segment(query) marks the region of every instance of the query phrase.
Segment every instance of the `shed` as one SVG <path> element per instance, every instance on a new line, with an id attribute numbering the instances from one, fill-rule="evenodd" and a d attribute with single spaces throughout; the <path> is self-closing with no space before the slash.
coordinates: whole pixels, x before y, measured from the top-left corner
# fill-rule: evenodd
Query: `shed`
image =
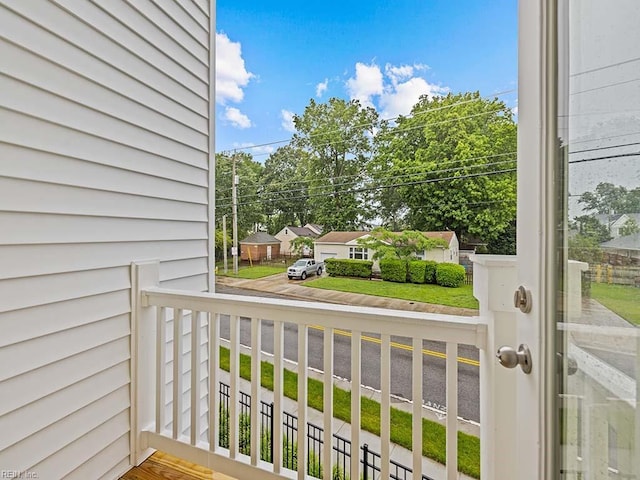
<path id="1" fill-rule="evenodd" d="M 269 260 L 280 255 L 280 240 L 265 232 L 257 232 L 250 235 L 240 242 L 240 260 L 251 260 L 253 261 L 266 259 Z"/>

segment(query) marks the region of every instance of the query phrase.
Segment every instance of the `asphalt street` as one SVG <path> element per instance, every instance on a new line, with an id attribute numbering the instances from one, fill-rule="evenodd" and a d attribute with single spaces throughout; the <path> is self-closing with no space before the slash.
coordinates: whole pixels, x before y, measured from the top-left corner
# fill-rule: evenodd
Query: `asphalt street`
<path id="1" fill-rule="evenodd" d="M 479 421 L 479 384 L 478 351 L 474 346 L 460 346 L 458 354 L 458 367 L 459 383 L 458 387 L 459 409 L 459 416 L 474 421 Z M 437 342 L 423 341 L 423 403 L 438 409 L 443 409 L 446 404 L 444 344 Z M 391 390 L 394 395 L 408 399 L 412 398 L 411 373 L 412 352 L 411 339 L 403 337 L 392 337 L 393 344 L 391 358 Z M 362 384 L 376 389 L 380 388 L 380 348 L 377 336 L 363 333 L 362 352 Z M 337 332 L 334 336 L 334 374 L 350 380 L 350 357 L 351 339 L 348 332 Z M 318 370 L 323 369 L 323 339 L 324 333 L 321 329 L 309 328 L 309 366 Z M 285 357 L 290 360 L 297 361 L 297 325 L 285 324 Z M 281 295 L 227 286 L 217 285 L 216 290 L 220 293 L 239 294 L 275 298 L 287 298 Z M 273 336 L 272 323 L 264 320 L 262 330 L 262 350 L 273 354 Z M 249 319 L 241 319 L 241 343 L 247 346 L 251 344 Z M 221 337 L 229 339 L 229 329 L 228 318 L 222 318 Z"/>

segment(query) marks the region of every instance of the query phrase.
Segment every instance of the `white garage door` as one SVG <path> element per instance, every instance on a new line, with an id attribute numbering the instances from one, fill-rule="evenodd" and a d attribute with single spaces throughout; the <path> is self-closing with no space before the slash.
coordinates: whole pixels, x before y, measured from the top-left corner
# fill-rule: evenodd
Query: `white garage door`
<path id="1" fill-rule="evenodd" d="M 323 261 L 329 258 L 335 258 L 337 257 L 337 253 L 320 252 L 320 257 L 321 261 Z"/>

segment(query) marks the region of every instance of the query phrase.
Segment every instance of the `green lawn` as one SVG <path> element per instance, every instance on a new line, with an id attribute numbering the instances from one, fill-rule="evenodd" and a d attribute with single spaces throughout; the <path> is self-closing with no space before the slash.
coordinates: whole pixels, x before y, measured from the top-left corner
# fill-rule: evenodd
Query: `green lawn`
<path id="1" fill-rule="evenodd" d="M 446 459 L 446 428 L 438 423 L 423 419 L 422 424 L 422 450 L 423 455 L 445 465 Z M 476 437 L 458 431 L 458 467 L 459 471 L 475 478 L 480 478 L 480 440 Z M 392 407 L 391 412 L 391 422 L 393 426 L 390 433 L 392 442 L 412 450 L 412 418 L 411 414 Z M 380 436 L 380 404 L 376 401 L 362 397 L 361 402 L 361 428 L 376 435 Z M 334 417 L 350 423 L 351 416 L 350 407 L 350 391 L 344 390 L 334 386 L 333 392 L 334 398 Z M 308 406 L 323 412 L 323 383 L 314 379 L 308 379 Z M 289 398 L 297 400 L 297 373 L 284 369 L 284 395 Z M 263 387 L 273 391 L 273 365 L 263 361 L 261 365 L 261 383 Z M 251 380 L 251 360 L 248 355 L 240 354 L 240 376 L 247 380 Z M 229 349 L 220 346 L 220 368 L 229 371 Z"/>
<path id="2" fill-rule="evenodd" d="M 225 275 L 222 268 L 218 268 L 217 276 L 226 276 L 247 279 L 254 279 L 266 277 L 268 276 L 285 272 L 287 267 L 283 265 L 284 266 L 256 266 L 252 267 L 248 266 L 239 268 L 237 277 L 233 273 L 233 268 L 229 268 L 228 273 Z"/>
<path id="3" fill-rule="evenodd" d="M 478 301 L 474 298 L 471 285 L 464 285 L 458 288 L 448 288 L 435 285 L 422 285 L 406 283 L 399 283 L 361 279 L 333 277 L 323 277 L 304 283 L 309 287 L 378 296 L 435 304 L 474 309 L 478 309 Z"/>
<path id="4" fill-rule="evenodd" d="M 640 289 L 634 286 L 620 285 L 614 285 L 599 283 L 591 283 L 591 294 L 592 298 L 628 321 L 636 325 L 640 326 Z"/>

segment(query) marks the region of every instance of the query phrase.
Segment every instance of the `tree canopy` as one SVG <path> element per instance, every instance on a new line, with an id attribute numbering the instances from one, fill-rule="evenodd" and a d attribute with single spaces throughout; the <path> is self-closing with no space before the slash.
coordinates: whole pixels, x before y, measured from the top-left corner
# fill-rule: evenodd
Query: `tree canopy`
<path id="1" fill-rule="evenodd" d="M 583 204 L 585 211 L 603 214 L 640 213 L 640 187 L 630 190 L 622 186 L 617 186 L 607 182 L 602 182 L 598 184 L 593 192 L 586 192 L 581 195 L 577 203 Z"/>
<path id="2" fill-rule="evenodd" d="M 363 247 L 374 251 L 372 259 L 392 258 L 407 259 L 414 258 L 420 253 L 438 247 L 447 247 L 447 243 L 443 240 L 439 238 L 434 239 L 428 237 L 421 232 L 417 231 L 407 230 L 400 232 L 393 232 L 381 227 L 373 228 L 370 235 L 360 239 L 356 242 Z"/>

